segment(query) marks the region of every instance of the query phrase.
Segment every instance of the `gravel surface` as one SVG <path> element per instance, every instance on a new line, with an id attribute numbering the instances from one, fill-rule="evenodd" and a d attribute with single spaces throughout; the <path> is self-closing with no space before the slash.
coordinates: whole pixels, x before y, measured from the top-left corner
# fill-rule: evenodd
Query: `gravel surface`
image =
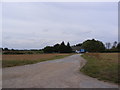
<path id="1" fill-rule="evenodd" d="M 81 54 L 78 54 L 74 55 L 67 57 L 66 58 L 57 60 L 49 61 L 42 62 L 35 64 L 20 66 L 12 67 L 8 68 L 4 68 L 3 71 L 3 82 L 2 84 L 3 88 L 117 88 L 118 86 L 114 84 L 101 81 L 98 80 L 94 78 L 92 78 L 83 74 L 79 71 L 81 67 L 85 65 L 86 61 L 79 55 Z"/>

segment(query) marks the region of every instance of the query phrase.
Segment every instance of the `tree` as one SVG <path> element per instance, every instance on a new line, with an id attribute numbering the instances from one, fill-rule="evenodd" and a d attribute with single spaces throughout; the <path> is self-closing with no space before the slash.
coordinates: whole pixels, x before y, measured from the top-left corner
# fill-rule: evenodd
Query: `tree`
<path id="1" fill-rule="evenodd" d="M 120 50 L 120 41 L 117 45 L 117 48 L 119 52 Z"/>
<path id="2" fill-rule="evenodd" d="M 14 49 L 10 49 L 13 51 L 14 51 Z"/>
<path id="3" fill-rule="evenodd" d="M 87 40 L 84 42 L 83 43 L 81 47 L 87 51 L 90 52 L 98 52 L 106 50 L 105 49 L 105 48 L 104 44 L 100 41 L 93 39 L 91 40 Z"/>
<path id="4" fill-rule="evenodd" d="M 72 49 L 69 42 L 68 41 L 67 45 L 66 49 L 67 47 L 67 52 L 70 53 L 72 52 Z"/>
<path id="5" fill-rule="evenodd" d="M 8 48 L 4 48 L 5 52 L 6 51 L 10 50 Z"/>
<path id="6" fill-rule="evenodd" d="M 76 44 L 75 46 L 82 46 L 82 43 L 78 43 L 80 44 Z"/>
<path id="7" fill-rule="evenodd" d="M 112 49 L 116 49 L 117 45 L 117 41 L 116 40 L 113 44 Z"/>
<path id="8" fill-rule="evenodd" d="M 115 41 L 113 45 L 115 48 L 117 45 L 117 41 Z"/>
<path id="9" fill-rule="evenodd" d="M 4 50 L 2 47 L 2 52 Z"/>
<path id="10" fill-rule="evenodd" d="M 68 42 L 66 46 L 64 42 L 64 41 L 60 44 L 56 44 L 53 46 L 47 46 L 43 49 L 44 53 L 71 53 L 72 52 L 72 48 L 70 47 L 70 43 Z"/>
<path id="11" fill-rule="evenodd" d="M 57 44 L 56 44 L 52 47 L 54 48 L 54 52 L 59 52 L 59 46 L 61 45 Z"/>
<path id="12" fill-rule="evenodd" d="M 44 53 L 53 53 L 54 51 L 53 47 L 49 46 L 47 46 L 43 49 Z"/>
<path id="13" fill-rule="evenodd" d="M 66 53 L 66 49 L 67 51 L 64 41 L 60 44 L 59 48 L 59 52 L 62 53 Z"/>
<path id="14" fill-rule="evenodd" d="M 117 52 L 118 51 L 117 47 L 117 43 L 116 40 L 113 44 L 112 48 L 109 50 L 112 52 Z"/>
<path id="15" fill-rule="evenodd" d="M 111 43 L 109 42 L 107 43 L 106 44 L 106 49 L 110 49 L 111 45 Z"/>

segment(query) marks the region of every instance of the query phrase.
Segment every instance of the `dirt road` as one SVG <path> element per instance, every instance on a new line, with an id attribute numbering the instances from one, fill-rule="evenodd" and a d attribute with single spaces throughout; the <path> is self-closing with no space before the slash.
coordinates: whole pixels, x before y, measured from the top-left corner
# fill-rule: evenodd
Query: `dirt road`
<path id="1" fill-rule="evenodd" d="M 97 79 L 89 77 L 89 76 L 84 75 L 79 71 L 81 67 L 85 64 L 85 60 L 82 58 L 81 58 L 79 54 L 75 54 L 77 55 L 74 55 L 67 57 L 63 59 L 55 60 L 51 61 L 41 62 L 36 64 L 20 66 L 8 68 L 4 68 L 3 71 L 3 88 L 114 88 L 118 86 L 110 83 L 99 81 Z"/>

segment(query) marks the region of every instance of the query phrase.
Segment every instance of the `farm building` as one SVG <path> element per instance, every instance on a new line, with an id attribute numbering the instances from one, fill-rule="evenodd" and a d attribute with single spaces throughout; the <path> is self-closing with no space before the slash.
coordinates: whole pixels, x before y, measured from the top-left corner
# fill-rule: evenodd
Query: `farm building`
<path id="1" fill-rule="evenodd" d="M 85 51 L 85 49 L 84 49 L 79 46 L 72 46 L 72 48 L 73 52 L 80 53 L 84 53 Z"/>

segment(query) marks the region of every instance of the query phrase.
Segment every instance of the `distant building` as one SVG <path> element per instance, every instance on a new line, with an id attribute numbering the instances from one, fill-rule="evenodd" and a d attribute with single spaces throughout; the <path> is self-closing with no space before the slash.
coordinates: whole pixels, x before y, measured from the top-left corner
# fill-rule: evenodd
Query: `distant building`
<path id="1" fill-rule="evenodd" d="M 80 49 L 80 53 L 85 53 L 85 49 Z"/>
<path id="2" fill-rule="evenodd" d="M 73 46 L 71 47 L 73 52 L 80 51 L 81 47 L 79 46 Z"/>
<path id="3" fill-rule="evenodd" d="M 84 49 L 79 46 L 72 46 L 73 53 L 74 52 L 78 53 L 82 53 L 86 52 L 85 49 Z"/>

